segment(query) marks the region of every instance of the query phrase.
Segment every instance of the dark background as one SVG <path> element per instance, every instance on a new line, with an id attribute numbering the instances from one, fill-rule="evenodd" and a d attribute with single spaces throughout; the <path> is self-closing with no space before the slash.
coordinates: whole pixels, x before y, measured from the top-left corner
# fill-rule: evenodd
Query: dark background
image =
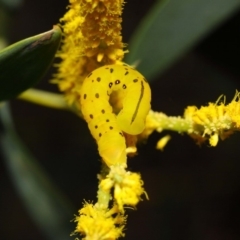
<path id="1" fill-rule="evenodd" d="M 144 181 L 144 185 L 150 200 L 145 200 L 139 204 L 136 211 L 128 210 L 128 219 L 125 239 L 177 240 L 186 239 L 222 240 L 226 239 L 231 240 L 240 239 L 239 205 L 240 201 L 240 169 L 239 152 L 240 134 L 236 133 L 224 142 L 220 141 L 216 148 L 210 147 L 207 143 L 201 147 L 197 146 L 190 137 L 170 132 L 159 134 L 155 133 L 151 135 L 147 144 L 140 147 L 138 156 L 129 160 L 129 169 L 134 172 L 140 172 Z M 72 215 L 77 214 L 77 210 L 81 208 L 83 199 L 96 201 L 97 182 L 96 175 L 101 167 L 95 143 L 88 131 L 86 123 L 71 113 L 46 108 L 18 100 L 11 100 L 13 117 L 18 133 L 52 180 L 72 202 L 75 208 Z M 151 82 L 153 91 L 152 108 L 157 111 L 162 111 L 169 115 L 182 115 L 185 107 L 189 105 L 195 105 L 199 107 L 210 102 L 215 102 L 220 95 L 224 93 L 227 97 L 227 101 L 231 101 L 236 89 L 240 90 L 240 70 L 239 66 L 240 44 L 240 12 L 238 11 L 205 38 L 161 75 Z M 0 239 L 28 240 L 32 239 L 43 240 L 47 239 L 30 217 L 12 182 L 4 162 L 0 161 L 0 176 Z M 13 14 L 11 27 L 9 31 L 9 38 L 10 44 L 14 42 L 50 29 L 64 13 L 68 0 L 26 0 L 20 9 Z M 154 1 L 144 1 L 130 0 L 125 6 L 123 18 L 123 32 L 124 42 L 127 42 L 139 22 Z M 168 133 L 172 135 L 172 139 L 163 152 L 155 150 L 155 145 L 158 139 Z M 56 86 L 49 84 L 51 71 L 37 87 L 41 89 L 57 91 Z M 70 229 L 74 230 L 75 224 L 69 220 Z"/>

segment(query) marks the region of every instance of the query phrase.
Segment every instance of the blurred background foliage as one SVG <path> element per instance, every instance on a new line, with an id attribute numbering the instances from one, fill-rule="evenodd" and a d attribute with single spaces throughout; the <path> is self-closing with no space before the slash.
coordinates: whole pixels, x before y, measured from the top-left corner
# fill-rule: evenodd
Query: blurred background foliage
<path id="1" fill-rule="evenodd" d="M 18 100 L 10 100 L 13 124 L 7 108 L 2 109 L 0 127 L 1 144 L 0 205 L 0 239 L 26 240 L 31 239 L 73 239 L 67 235 L 76 227 L 71 220 L 82 205 L 83 199 L 95 201 L 97 186 L 96 175 L 101 167 L 95 143 L 88 130 L 85 122 L 71 113 L 42 107 Z M 193 0 L 145 1 L 129 0 L 125 6 L 123 17 L 123 41 L 129 43 L 130 54 L 125 59 L 130 64 L 142 58 L 139 64 L 139 70 L 143 72 L 151 82 L 153 99 L 152 110 L 164 112 L 169 115 L 182 115 L 185 107 L 189 105 L 204 106 L 210 101 L 214 103 L 221 94 L 225 94 L 228 102 L 232 99 L 236 89 L 240 90 L 240 70 L 239 65 L 240 45 L 240 4 L 238 0 Z M 220 239 L 236 240 L 240 237 L 239 205 L 240 199 L 240 171 L 239 150 L 240 134 L 236 133 L 224 142 L 220 142 L 216 148 L 211 148 L 207 144 L 199 147 L 189 137 L 170 132 L 165 132 L 159 135 L 154 133 L 145 144 L 140 147 L 138 156 L 129 160 L 129 170 L 141 173 L 150 201 L 145 200 L 139 204 L 137 211 L 129 210 L 129 214 L 125 239 L 179 240 L 184 239 Z M 0 0 L 0 36 L 6 36 L 9 44 L 48 30 L 53 26 L 64 13 L 68 0 L 30 0 L 20 1 Z M 54 70 L 52 68 L 36 88 L 57 92 L 56 86 L 48 83 Z M 155 150 L 156 141 L 167 133 L 173 138 L 162 152 Z"/>

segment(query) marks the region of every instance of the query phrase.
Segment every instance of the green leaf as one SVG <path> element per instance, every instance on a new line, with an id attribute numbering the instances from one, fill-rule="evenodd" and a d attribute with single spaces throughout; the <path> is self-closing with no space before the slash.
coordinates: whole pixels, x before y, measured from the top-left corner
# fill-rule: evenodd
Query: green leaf
<path id="1" fill-rule="evenodd" d="M 51 181 L 47 175 L 38 163 L 38 161 L 34 158 L 18 136 L 15 131 L 9 109 L 7 103 L 0 107 L 0 139 L 1 149 L 10 175 L 16 188 L 28 211 L 39 227 L 48 237 L 48 239 L 53 239 L 60 240 L 70 239 L 69 235 L 73 231 L 73 227 L 70 225 L 70 221 L 73 217 L 75 210 L 65 195 L 61 193 L 58 189 Z"/>
<path id="2" fill-rule="evenodd" d="M 26 90 L 36 84 L 43 76 L 50 67 L 60 43 L 62 31 L 58 26 L 54 26 L 52 30 L 23 40 L 16 43 L 7 47 L 0 51 L 0 101 L 15 97 L 22 92 Z"/>
<path id="3" fill-rule="evenodd" d="M 0 6 L 2 3 L 4 7 L 4 5 L 7 7 L 12 10 L 16 9 L 22 5 L 23 4 L 23 0 L 0 0 Z"/>
<path id="4" fill-rule="evenodd" d="M 138 68 L 146 77 L 150 79 L 162 72 L 167 68 L 182 55 L 185 53 L 199 41 L 208 33 L 215 28 L 235 11 L 239 10 L 240 4 L 240 0 L 234 0 L 169 0 L 159 0 L 140 24 L 130 40 L 129 47 L 130 52 L 126 57 L 125 61 L 130 64 L 139 62 Z"/>

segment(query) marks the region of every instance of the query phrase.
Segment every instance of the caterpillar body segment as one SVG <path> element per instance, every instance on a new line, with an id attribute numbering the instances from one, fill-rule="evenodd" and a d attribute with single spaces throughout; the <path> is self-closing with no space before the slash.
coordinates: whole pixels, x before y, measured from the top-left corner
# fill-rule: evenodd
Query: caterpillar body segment
<path id="1" fill-rule="evenodd" d="M 151 93 L 150 87 L 143 76 L 137 71 L 128 66 L 122 65 L 106 65 L 95 70 L 88 75 L 85 80 L 80 91 L 81 110 L 84 117 L 87 122 L 92 135 L 97 141 L 99 153 L 108 166 L 120 163 L 126 163 L 126 143 L 122 131 L 132 135 L 140 134 L 144 129 L 146 116 L 150 109 Z M 113 113 L 113 109 L 109 102 L 109 97 L 113 91 L 121 91 L 122 95 L 122 108 L 117 116 Z"/>

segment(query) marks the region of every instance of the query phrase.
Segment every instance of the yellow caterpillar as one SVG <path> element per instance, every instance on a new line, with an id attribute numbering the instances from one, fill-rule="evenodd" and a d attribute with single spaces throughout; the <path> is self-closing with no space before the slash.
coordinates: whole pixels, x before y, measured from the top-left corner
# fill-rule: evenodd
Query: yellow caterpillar
<path id="1" fill-rule="evenodd" d="M 133 135 L 140 134 L 144 129 L 146 116 L 150 110 L 151 92 L 149 85 L 144 77 L 139 72 L 127 65 L 106 65 L 95 70 L 88 75 L 85 80 L 80 91 L 80 100 L 82 113 L 88 125 L 92 135 L 97 141 L 99 153 L 100 155 L 108 166 L 119 164 L 126 164 L 126 144 L 123 132 Z M 122 108 L 118 115 L 114 115 L 112 107 L 109 102 L 109 97 L 113 91 L 122 91 L 123 97 L 122 104 Z"/>

